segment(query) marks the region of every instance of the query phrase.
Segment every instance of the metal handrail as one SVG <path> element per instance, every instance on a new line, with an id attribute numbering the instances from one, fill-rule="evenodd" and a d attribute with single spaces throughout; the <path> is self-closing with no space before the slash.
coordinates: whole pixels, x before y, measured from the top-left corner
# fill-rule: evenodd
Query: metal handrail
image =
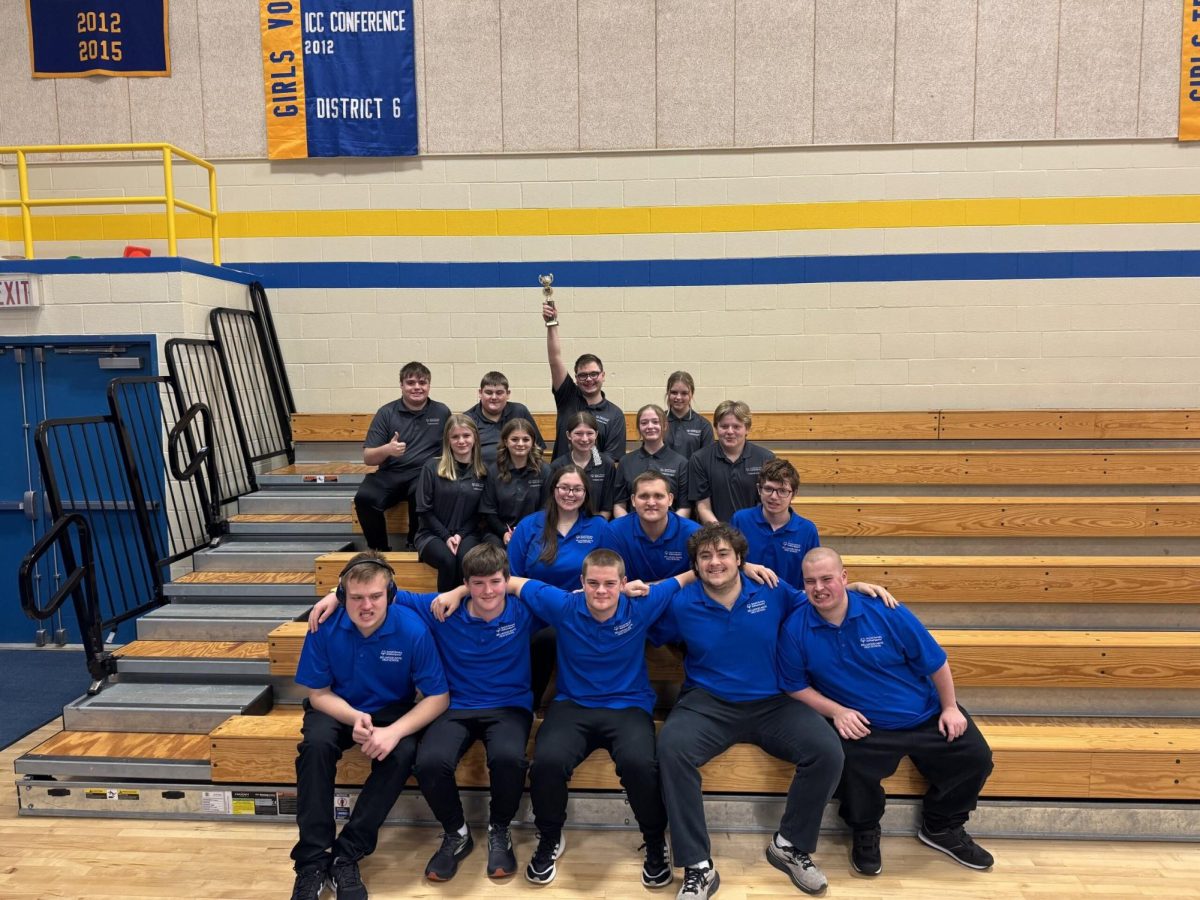
<path id="1" fill-rule="evenodd" d="M 23 146 L 0 146 L 0 155 L 17 155 L 19 194 L 18 199 L 0 199 L 0 208 L 20 208 L 25 258 L 34 259 L 33 232 L 31 210 L 35 208 L 70 206 L 116 205 L 164 205 L 166 210 L 168 254 L 177 257 L 177 233 L 176 210 L 181 209 L 208 219 L 211 225 L 213 265 L 221 265 L 218 201 L 216 171 L 212 163 L 168 143 L 115 143 Z M 27 154 L 46 153 L 90 153 L 115 151 L 161 151 L 164 179 L 164 194 L 155 196 L 31 199 L 29 194 Z M 176 198 L 173 169 L 174 155 L 200 166 L 208 172 L 209 209 Z"/>

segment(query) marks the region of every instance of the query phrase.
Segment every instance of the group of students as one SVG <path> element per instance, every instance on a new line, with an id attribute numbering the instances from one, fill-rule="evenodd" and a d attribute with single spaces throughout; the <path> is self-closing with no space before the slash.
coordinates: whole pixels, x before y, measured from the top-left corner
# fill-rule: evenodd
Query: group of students
<path id="1" fill-rule="evenodd" d="M 971 868 L 990 868 L 993 859 L 963 829 L 993 764 L 987 743 L 957 702 L 946 655 L 916 618 L 879 585 L 850 583 L 837 553 L 820 545 L 815 526 L 790 508 L 800 480 L 792 464 L 746 442 L 750 412 L 735 402 L 715 416 L 717 440 L 692 420 L 690 378 L 667 385 L 673 419 L 638 416 L 644 466 L 629 477 L 623 515 L 610 522 L 597 512 L 589 471 L 573 455 L 577 447 L 603 459 L 624 442 L 624 415 L 603 397 L 600 360 L 581 356 L 573 378 L 555 369 L 557 334 L 548 321 L 550 357 L 559 412 L 556 445 L 572 447 L 550 472 L 538 457 L 540 434 L 522 406 L 506 404 L 508 385 L 485 376 L 478 407 L 463 416 L 443 415 L 443 456 L 422 463 L 415 502 L 421 521 L 415 544 L 426 561 L 454 559 L 453 581 L 439 569 L 439 594 L 398 591 L 390 565 L 375 551 L 359 554 L 342 570 L 337 591 L 315 606 L 296 678 L 310 690 L 297 764 L 300 839 L 292 852 L 297 874 L 293 898 L 315 898 L 330 881 L 343 899 L 367 896 L 357 868 L 411 771 L 444 832 L 424 872 L 429 881 L 448 881 L 474 846 L 455 783 L 455 768 L 474 741 L 483 741 L 490 778 L 487 875 L 502 879 L 518 871 L 510 828 L 528 776 L 537 840 L 524 874 L 535 885 L 552 882 L 563 850 L 569 781 L 577 766 L 598 747 L 611 755 L 644 839 L 643 885 L 658 889 L 674 881 L 672 861 L 684 871 L 678 900 L 704 900 L 720 886 L 705 822 L 700 767 L 735 743 L 751 743 L 796 766 L 779 826 L 765 857 L 806 893 L 821 893 L 828 882 L 814 860 L 822 812 L 840 782 L 841 814 L 853 833 L 850 863 L 864 876 L 881 872 L 882 782 L 907 754 L 929 782 L 919 839 Z M 685 677 L 678 699 L 656 737 L 645 641 L 680 649 Z M 335 763 L 357 743 L 373 769 L 343 830 L 334 838 L 333 797 Z M 698 522 L 681 515 L 678 476 L 660 470 L 666 435 L 679 423 L 691 439 L 688 502 Z M 422 419 L 433 426 L 428 371 L 411 363 L 401 375 L 406 400 L 419 393 Z M 402 457 L 427 442 L 394 426 L 403 418 L 384 408 L 376 419 Z M 526 747 L 535 711 L 556 665 L 556 684 L 527 763 Z M 487 526 L 469 535 L 451 529 L 473 498 Z M 433 477 L 456 486 L 454 498 L 424 491 Z M 582 412 L 592 416 L 591 438 L 572 438 Z M 494 432 L 496 456 L 481 475 L 483 446 Z M 511 516 L 516 495 L 524 504 L 536 512 Z"/>

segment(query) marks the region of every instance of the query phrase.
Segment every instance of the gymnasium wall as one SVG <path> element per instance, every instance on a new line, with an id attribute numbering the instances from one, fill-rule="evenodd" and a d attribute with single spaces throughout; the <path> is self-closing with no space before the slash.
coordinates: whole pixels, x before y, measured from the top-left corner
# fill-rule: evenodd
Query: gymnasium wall
<path id="1" fill-rule="evenodd" d="M 701 410 L 729 396 L 748 400 L 756 410 L 1197 406 L 1200 150 L 1174 142 L 1180 7 L 1174 2 L 890 2 L 861 5 L 754 2 L 446 2 L 417 4 L 426 24 L 417 45 L 456 63 L 444 73 L 421 56 L 423 157 L 284 161 L 232 157 L 218 162 L 224 261 L 267 282 L 298 404 L 305 411 L 369 410 L 396 396 L 398 367 L 416 357 L 434 368 L 435 395 L 459 409 L 472 404 L 481 371 L 500 366 L 520 398 L 537 411 L 551 408 L 536 275 L 554 271 L 568 358 L 589 349 L 605 358 L 609 395 L 628 408 L 661 397 L 667 373 L 685 367 L 697 377 Z M 0 140 L 170 139 L 214 157 L 263 154 L 256 33 L 241 4 L 219 0 L 174 45 L 177 82 L 194 51 L 196 70 L 225 76 L 196 103 L 171 99 L 174 114 L 138 131 L 153 79 L 57 82 L 41 97 L 58 116 L 40 115 L 25 92 L 47 88 L 1 66 Z M 36 217 L 39 256 L 117 256 L 128 242 L 166 253 L 162 218 L 132 209 L 68 209 Z M 143 161 L 35 163 L 29 176 L 35 196 L 134 195 L 158 189 L 159 168 Z M 608 67 L 629 77 L 609 130 L 594 128 L 584 48 L 601 9 L 626 37 L 609 42 Z M 745 33 L 784 34 L 780 10 L 812 11 L 809 36 L 774 55 L 740 36 L 722 57 L 703 42 L 728 28 L 686 32 L 679 14 L 686 6 Z M 726 120 L 670 63 L 686 46 L 705 61 L 706 86 L 771 104 L 772 115 L 748 119 L 746 102 L 723 106 L 734 123 L 714 137 L 698 125 Z M 513 102 L 525 65 L 535 65 L 540 85 L 578 85 L 573 115 L 562 114 L 551 89 L 538 104 Z M 822 65 L 890 63 L 870 98 Z M 561 72 L 561 10 L 576 10 L 577 73 Z M 209 260 L 203 223 L 183 219 L 181 253 Z M 555 152 L 560 146 L 589 147 L 602 132 L 619 146 L 666 147 L 677 140 L 691 149 Z M 638 45 L 655 59 L 655 81 L 640 91 L 630 48 Z M 180 166 L 181 197 L 206 201 L 199 170 Z M 482 83 L 479 47 L 495 40 L 496 79 Z M 808 93 L 785 86 L 798 58 L 811 73 Z M 19 252 L 19 222 L 11 215 L 0 222 L 9 253 Z M 91 96 L 85 110 L 68 96 L 75 90 L 117 92 L 121 103 Z M 882 108 L 891 130 L 861 127 L 855 116 Z M 195 3 L 172 3 L 172 31 L 185 28 Z M 732 148 L 739 142 L 830 143 L 838 146 Z M 639 14 L 653 25 L 639 44 L 629 23 Z M 876 28 L 856 25 L 860 7 L 872 12 Z M 689 126 L 678 116 L 684 107 L 704 114 Z M 0 165 L 10 197 L 15 188 L 11 166 Z M 835 23 L 853 37 L 831 43 Z M 500 123 L 485 141 L 480 122 Z M 185 90 L 158 79 L 157 91 Z"/>

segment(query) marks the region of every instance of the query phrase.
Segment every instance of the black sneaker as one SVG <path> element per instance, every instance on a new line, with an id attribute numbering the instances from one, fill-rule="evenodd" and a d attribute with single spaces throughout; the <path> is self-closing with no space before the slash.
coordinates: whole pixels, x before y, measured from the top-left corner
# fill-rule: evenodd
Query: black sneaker
<path id="1" fill-rule="evenodd" d="M 857 830 L 853 832 L 851 848 L 851 863 L 854 870 L 860 874 L 871 876 L 877 875 L 881 872 L 882 866 L 880 843 L 880 827 L 867 830 Z"/>
<path id="2" fill-rule="evenodd" d="M 425 870 L 425 876 L 429 881 L 442 882 L 447 881 L 454 877 L 458 868 L 458 862 L 472 851 L 474 846 L 472 835 L 468 829 L 466 836 L 456 832 L 442 834 L 440 847 L 429 860 Z"/>
<path id="3" fill-rule="evenodd" d="M 328 876 L 327 869 L 317 866 L 309 866 L 297 872 L 294 884 L 291 900 L 318 900 L 323 892 Z"/>
<path id="4" fill-rule="evenodd" d="M 335 895 L 341 900 L 367 900 L 368 896 L 367 890 L 362 882 L 357 861 L 339 857 L 334 859 L 330 871 L 330 879 L 332 883 Z"/>
<path id="5" fill-rule="evenodd" d="M 665 839 L 660 838 L 654 841 L 648 841 L 638 848 L 644 850 L 645 856 L 642 868 L 642 884 L 648 888 L 655 889 L 665 887 L 673 881 L 673 872 Z"/>
<path id="6" fill-rule="evenodd" d="M 512 844 L 509 826 L 505 825 L 488 825 L 488 848 L 487 877 L 495 879 L 504 878 L 514 875 L 517 869 L 517 864 Z"/>
<path id="7" fill-rule="evenodd" d="M 683 883 L 677 894 L 677 900 L 705 900 L 717 892 L 720 884 L 719 874 L 710 861 L 710 865 L 704 868 L 694 867 L 684 867 Z"/>
<path id="8" fill-rule="evenodd" d="M 561 832 L 557 835 L 542 834 L 538 832 L 538 845 L 525 870 L 525 876 L 528 881 L 535 884 L 547 884 L 554 880 L 556 873 L 556 860 L 563 852 L 565 848 L 565 837 Z"/>
<path id="9" fill-rule="evenodd" d="M 931 832 L 923 824 L 917 834 L 918 839 L 925 844 L 946 854 L 962 865 L 977 870 L 989 869 L 994 863 L 993 856 L 975 843 L 972 837 L 960 826 L 937 832 Z"/>

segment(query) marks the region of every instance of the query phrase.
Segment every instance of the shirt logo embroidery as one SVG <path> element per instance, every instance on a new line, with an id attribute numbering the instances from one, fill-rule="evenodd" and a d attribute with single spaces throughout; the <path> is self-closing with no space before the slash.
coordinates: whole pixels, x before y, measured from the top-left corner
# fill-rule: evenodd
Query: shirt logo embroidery
<path id="1" fill-rule="evenodd" d="M 748 615 L 751 615 L 766 612 L 768 608 L 767 600 L 754 600 L 747 604 L 745 610 Z"/>
<path id="2" fill-rule="evenodd" d="M 594 536 L 587 534 L 580 534 L 575 536 L 575 542 L 578 544 L 592 544 L 594 541 Z"/>
<path id="3" fill-rule="evenodd" d="M 404 654 L 402 650 L 386 649 L 381 649 L 379 656 L 379 662 L 398 663 L 403 660 Z"/>
<path id="4" fill-rule="evenodd" d="M 508 623 L 498 627 L 495 633 L 496 638 L 499 639 L 510 637 L 516 633 L 516 625 L 513 623 Z"/>
<path id="5" fill-rule="evenodd" d="M 791 553 L 799 553 L 805 551 L 805 545 L 786 540 L 781 543 L 781 548 L 784 552 Z"/>
<path id="6" fill-rule="evenodd" d="M 633 629 L 634 626 L 632 621 L 625 621 L 614 627 L 613 632 L 613 636 L 621 636 L 630 633 Z"/>
<path id="7" fill-rule="evenodd" d="M 874 649 L 879 649 L 883 647 L 883 640 L 882 635 L 870 635 L 868 636 L 859 636 L 860 648 L 865 650 Z"/>

